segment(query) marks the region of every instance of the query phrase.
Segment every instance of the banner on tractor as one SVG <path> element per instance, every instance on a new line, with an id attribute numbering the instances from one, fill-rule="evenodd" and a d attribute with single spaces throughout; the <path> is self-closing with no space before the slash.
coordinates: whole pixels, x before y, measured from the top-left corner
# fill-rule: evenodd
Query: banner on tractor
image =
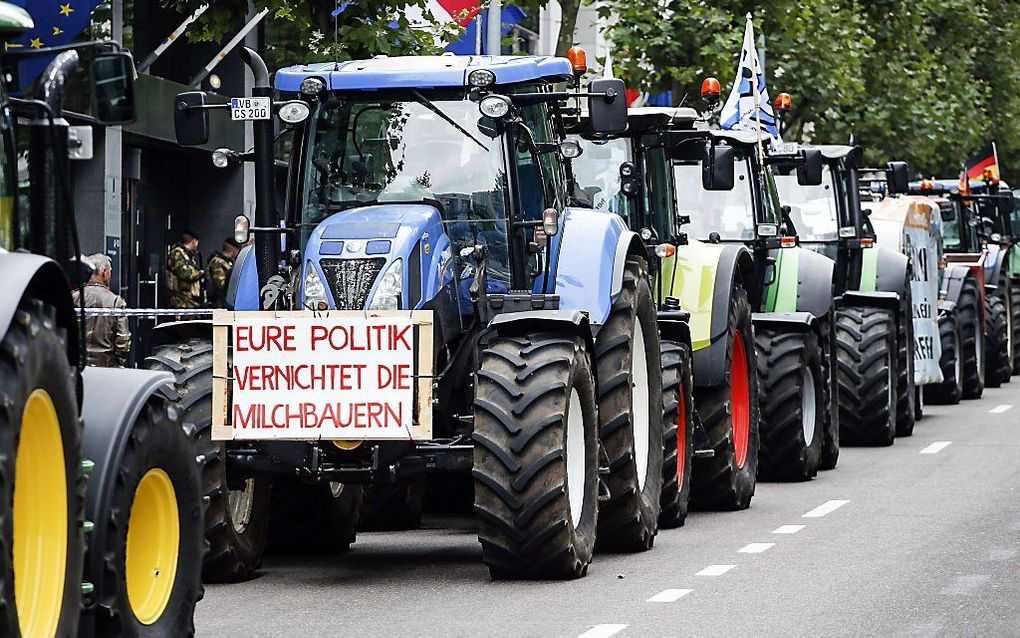
<path id="1" fill-rule="evenodd" d="M 217 311 L 214 315 L 213 440 L 415 440 L 432 438 L 432 313 L 428 311 L 233 312 Z"/>
<path id="2" fill-rule="evenodd" d="M 880 245 L 897 246 L 911 261 L 910 289 L 912 301 L 914 344 L 915 384 L 920 385 L 943 382 L 943 377 L 939 363 L 941 356 L 941 344 L 938 326 L 939 260 L 941 241 L 940 215 L 938 204 L 924 197 L 899 197 L 885 199 L 869 217 L 875 229 Z"/>

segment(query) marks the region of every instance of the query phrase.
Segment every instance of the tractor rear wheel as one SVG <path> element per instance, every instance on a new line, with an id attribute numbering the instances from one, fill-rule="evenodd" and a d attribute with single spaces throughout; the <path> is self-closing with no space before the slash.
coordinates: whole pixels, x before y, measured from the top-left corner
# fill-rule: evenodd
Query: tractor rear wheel
<path id="1" fill-rule="evenodd" d="M 177 636 L 194 634 L 194 608 L 203 595 L 200 570 L 204 553 L 203 502 L 200 467 L 194 452 L 195 426 L 180 420 L 179 406 L 157 393 L 150 396 L 131 428 L 112 490 L 108 521 L 95 521 L 107 527 L 103 536 L 105 547 L 94 548 L 105 555 L 103 581 L 115 584 L 113 592 L 105 592 L 96 615 L 96 635 L 154 635 Z"/>
<path id="2" fill-rule="evenodd" d="M 821 334 L 826 335 L 823 341 L 823 374 L 826 380 L 823 390 L 823 432 L 822 447 L 819 470 L 830 470 L 835 468 L 838 462 L 840 442 L 839 435 L 839 409 L 837 400 L 838 394 L 838 368 L 834 346 L 836 340 L 834 322 L 830 319 L 834 315 L 830 314 L 830 318 L 822 319 L 821 328 Z"/>
<path id="3" fill-rule="evenodd" d="M 915 366 L 913 354 L 914 346 L 913 314 L 909 285 L 909 281 L 906 287 L 907 291 L 907 298 L 900 310 L 897 329 L 897 350 L 896 415 L 896 436 L 912 436 L 916 418 Z"/>
<path id="4" fill-rule="evenodd" d="M 421 524 L 425 495 L 425 479 L 423 475 L 395 484 L 375 484 L 366 486 L 359 527 L 360 531 L 399 531 L 417 529 Z"/>
<path id="5" fill-rule="evenodd" d="M 859 445 L 888 446 L 894 442 L 896 430 L 896 410 L 897 351 L 895 320 L 889 311 L 868 307 L 846 307 L 837 310 L 836 319 L 840 421 L 840 439 L 844 444 Z"/>
<path id="6" fill-rule="evenodd" d="M 961 338 L 962 385 L 964 399 L 976 399 L 981 397 L 985 386 L 984 345 L 984 327 L 981 316 L 980 290 L 974 277 L 966 276 L 957 305 Z"/>
<path id="7" fill-rule="evenodd" d="M 173 388 L 181 397 L 182 423 L 192 424 L 197 428 L 194 453 L 201 461 L 203 495 L 209 499 L 205 520 L 205 537 L 210 546 L 203 564 L 203 578 L 205 582 L 240 582 L 252 578 L 259 567 L 267 540 L 271 483 L 263 477 L 247 478 L 238 489 L 231 489 L 227 482 L 226 447 L 223 442 L 212 440 L 212 374 L 213 352 L 211 340 L 196 338 L 179 343 L 161 346 L 145 361 L 145 368 L 170 372 L 176 376 Z"/>
<path id="8" fill-rule="evenodd" d="M 75 372 L 68 360 L 65 331 L 57 326 L 55 308 L 27 297 L 20 304 L 7 331 L 0 341 L 0 497 L 4 506 L 0 507 L 0 636 L 77 635 L 82 597 L 84 480 L 82 468 L 82 430 L 75 390 Z"/>
<path id="9" fill-rule="evenodd" d="M 663 464 L 663 485 L 660 503 L 659 526 L 663 528 L 674 528 L 682 526 L 686 519 L 689 507 L 694 444 L 694 423 L 692 389 L 693 385 L 690 348 L 685 344 L 662 340 L 660 349 L 662 366 L 662 408 L 664 429 L 663 436 L 664 459 Z"/>
<path id="10" fill-rule="evenodd" d="M 558 333 L 541 333 L 518 337 L 494 336 L 482 352 L 474 402 L 474 449 L 475 509 L 483 558 L 493 578 L 569 579 L 584 576 L 592 557 L 596 536 L 599 484 L 599 449 L 596 392 L 588 348 L 580 337 Z"/>
<path id="11" fill-rule="evenodd" d="M 656 311 L 643 260 L 629 259 L 624 273 L 621 291 L 613 301 L 611 312 L 595 343 L 598 386 L 598 407 L 601 445 L 609 461 L 609 472 L 603 479 L 609 490 L 609 500 L 600 503 L 597 536 L 598 549 L 614 551 L 643 551 L 651 548 L 658 529 L 663 473 L 662 373 Z"/>
<path id="12" fill-rule="evenodd" d="M 695 459 L 692 498 L 695 505 L 701 509 L 736 510 L 748 508 L 755 490 L 758 463 L 759 439 L 758 377 L 750 306 L 745 289 L 738 285 L 733 288 L 729 304 L 724 383 L 713 387 L 694 387 L 695 408 L 705 429 L 714 455 L 710 458 Z"/>
<path id="13" fill-rule="evenodd" d="M 925 402 L 932 404 L 946 404 L 950 405 L 960 403 L 963 391 L 963 382 L 961 352 L 961 336 L 957 312 L 955 310 L 940 317 L 938 322 L 940 337 L 941 354 L 939 364 L 943 378 L 943 383 L 923 385 Z"/>
<path id="14" fill-rule="evenodd" d="M 1011 280 L 1009 297 L 1010 327 L 1011 340 L 1010 338 L 1012 374 L 1016 375 L 1020 374 L 1020 281 L 1015 280 Z"/>
<path id="15" fill-rule="evenodd" d="M 347 551 L 355 541 L 363 495 L 362 485 L 335 482 L 312 484 L 303 483 L 295 479 L 277 479 L 273 485 L 270 510 L 269 545 L 270 551 L 293 554 L 335 554 Z"/>
<path id="16" fill-rule="evenodd" d="M 1010 332 L 1008 302 L 1009 289 L 1007 281 L 1003 277 L 998 284 L 998 289 L 991 293 L 986 293 L 985 302 L 985 381 L 986 387 L 997 387 L 1009 381 L 1012 371 L 1012 364 L 1009 348 Z"/>
<path id="17" fill-rule="evenodd" d="M 783 332 L 771 328 L 759 328 L 756 332 L 755 342 L 758 355 L 759 403 L 761 414 L 760 432 L 759 477 L 765 480 L 805 481 L 813 477 L 818 473 L 823 442 L 823 413 L 828 407 L 824 402 L 824 388 L 827 383 L 822 364 L 822 351 L 816 334 Z"/>

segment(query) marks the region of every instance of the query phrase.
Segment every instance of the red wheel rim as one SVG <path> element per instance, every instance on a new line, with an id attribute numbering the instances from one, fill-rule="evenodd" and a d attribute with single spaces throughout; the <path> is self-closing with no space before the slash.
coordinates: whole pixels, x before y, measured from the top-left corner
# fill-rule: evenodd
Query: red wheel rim
<path id="1" fill-rule="evenodd" d="M 686 409 L 685 388 L 681 384 L 678 404 L 677 431 L 676 442 L 677 440 L 677 467 L 678 489 L 682 491 L 684 484 L 684 472 L 686 460 L 686 450 L 687 446 L 686 439 Z"/>
<path id="2" fill-rule="evenodd" d="M 744 341 L 742 335 L 739 331 L 735 331 L 732 349 L 731 374 L 731 419 L 733 430 L 733 438 L 737 465 L 739 469 L 745 465 L 749 443 L 750 427 L 750 397 L 747 359 Z"/>

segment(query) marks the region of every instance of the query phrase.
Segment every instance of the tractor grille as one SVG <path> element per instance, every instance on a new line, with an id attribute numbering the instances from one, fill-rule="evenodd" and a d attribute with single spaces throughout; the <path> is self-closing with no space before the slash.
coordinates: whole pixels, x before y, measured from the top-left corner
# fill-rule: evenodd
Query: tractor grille
<path id="1" fill-rule="evenodd" d="M 386 258 L 367 258 L 363 259 L 321 259 L 320 264 L 337 310 L 361 310 L 365 308 L 368 296 L 379 274 L 386 262 Z"/>

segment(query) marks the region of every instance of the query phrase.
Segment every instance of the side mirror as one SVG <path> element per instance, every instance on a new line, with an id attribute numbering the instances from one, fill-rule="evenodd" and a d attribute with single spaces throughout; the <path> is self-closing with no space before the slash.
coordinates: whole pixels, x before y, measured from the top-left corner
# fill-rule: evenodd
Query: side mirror
<path id="1" fill-rule="evenodd" d="M 823 158 L 820 149 L 801 149 L 801 156 L 802 160 L 797 167 L 797 178 L 798 184 L 805 186 L 814 186 L 821 185 L 823 180 Z"/>
<path id="2" fill-rule="evenodd" d="M 588 89 L 590 93 L 601 94 L 589 96 L 588 101 L 589 118 L 593 132 L 603 134 L 621 133 L 627 129 L 627 102 L 625 93 L 626 89 L 624 80 L 614 79 L 600 79 L 590 81 Z"/>
<path id="3" fill-rule="evenodd" d="M 704 189 L 712 191 L 723 191 L 732 190 L 734 186 L 735 151 L 733 147 L 720 145 L 706 145 L 702 163 L 702 180 Z"/>
<path id="4" fill-rule="evenodd" d="M 892 161 L 887 164 L 887 185 L 889 194 L 904 194 L 909 192 L 909 168 L 907 162 L 899 161 Z"/>
<path id="5" fill-rule="evenodd" d="M 1007 195 L 1007 196 L 998 198 L 998 209 L 1001 214 L 1007 216 L 1012 214 L 1015 209 L 1015 203 L 1012 196 Z"/>
<path id="6" fill-rule="evenodd" d="M 198 146 L 208 142 L 210 132 L 209 115 L 208 110 L 204 108 L 206 104 L 206 96 L 203 91 L 181 93 L 175 98 L 174 121 L 175 132 L 178 143 L 184 146 Z"/>
<path id="7" fill-rule="evenodd" d="M 136 119 L 135 68 L 131 54 L 124 52 L 98 54 L 94 59 L 90 71 L 92 86 L 92 111 L 95 118 L 104 125 L 117 125 L 133 123 Z"/>

